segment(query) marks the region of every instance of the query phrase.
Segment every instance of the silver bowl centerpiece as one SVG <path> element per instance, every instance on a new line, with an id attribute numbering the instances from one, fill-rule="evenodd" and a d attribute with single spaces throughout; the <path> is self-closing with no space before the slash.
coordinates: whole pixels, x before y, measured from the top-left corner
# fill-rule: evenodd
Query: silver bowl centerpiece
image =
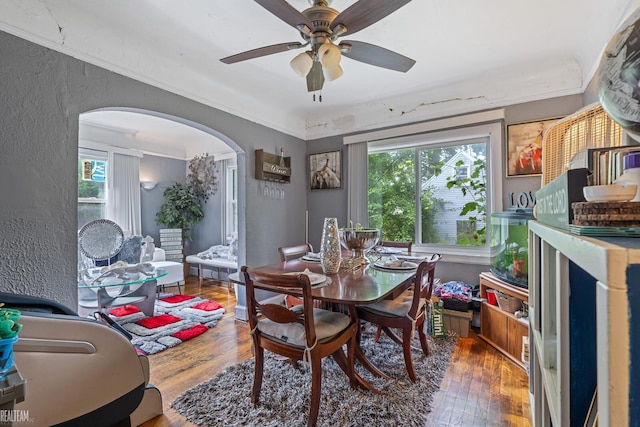
<path id="1" fill-rule="evenodd" d="M 349 228 L 339 229 L 339 236 L 341 244 L 344 248 L 352 251 L 352 258 L 366 264 L 367 260 L 364 256 L 364 251 L 373 248 L 378 242 L 380 238 L 380 229 Z"/>

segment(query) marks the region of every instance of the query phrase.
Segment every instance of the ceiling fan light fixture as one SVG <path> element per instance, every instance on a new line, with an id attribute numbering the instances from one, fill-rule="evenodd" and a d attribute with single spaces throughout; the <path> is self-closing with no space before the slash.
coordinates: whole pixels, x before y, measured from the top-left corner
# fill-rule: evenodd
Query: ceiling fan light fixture
<path id="1" fill-rule="evenodd" d="M 313 59 L 308 52 L 304 52 L 297 55 L 290 61 L 290 65 L 293 70 L 301 77 L 306 77 L 313 65 Z"/>
<path id="2" fill-rule="evenodd" d="M 338 64 L 334 65 L 336 66 L 330 67 L 323 67 L 323 73 L 326 80 L 331 81 L 335 80 L 341 76 L 342 76 L 343 72 L 343 71 L 342 67 Z"/>
<path id="3" fill-rule="evenodd" d="M 318 48 L 318 55 L 321 63 L 324 68 L 333 68 L 339 65 L 341 58 L 341 52 L 339 48 L 335 45 L 331 43 L 325 43 Z"/>

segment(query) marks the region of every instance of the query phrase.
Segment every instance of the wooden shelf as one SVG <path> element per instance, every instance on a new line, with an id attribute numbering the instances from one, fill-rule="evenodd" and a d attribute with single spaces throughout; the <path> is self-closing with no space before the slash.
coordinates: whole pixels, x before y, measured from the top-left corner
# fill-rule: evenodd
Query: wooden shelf
<path id="1" fill-rule="evenodd" d="M 479 337 L 504 354 L 522 369 L 527 369 L 521 358 L 523 337 L 529 334 L 528 323 L 518 318 L 514 315 L 484 301 L 481 306 L 481 328 Z M 497 290 L 520 300 L 528 305 L 528 290 L 511 285 L 499 279 L 490 272 L 482 272 L 480 276 L 480 298 L 487 298 L 487 289 Z"/>
<path id="2" fill-rule="evenodd" d="M 624 237 L 591 237 L 581 236 L 534 221 L 529 221 L 529 275 L 531 339 L 530 387 L 534 397 L 533 408 L 534 427 L 555 426 L 582 426 L 592 410 L 592 402 L 597 389 L 597 405 L 598 425 L 602 427 L 640 426 L 640 386 L 637 380 L 640 351 L 636 337 L 640 336 L 640 297 L 640 239 Z"/>
<path id="3" fill-rule="evenodd" d="M 280 163 L 281 157 L 277 155 L 264 152 L 261 148 L 255 151 L 255 179 L 286 183 L 290 183 L 291 177 L 291 157 L 283 157 L 284 163 L 284 167 Z"/>

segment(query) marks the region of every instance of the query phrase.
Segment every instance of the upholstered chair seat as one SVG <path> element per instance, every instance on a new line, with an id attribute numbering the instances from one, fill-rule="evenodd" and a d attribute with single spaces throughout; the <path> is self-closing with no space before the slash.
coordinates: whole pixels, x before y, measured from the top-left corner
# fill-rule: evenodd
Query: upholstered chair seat
<path id="1" fill-rule="evenodd" d="M 313 317 L 316 336 L 319 342 L 326 340 L 331 338 L 348 327 L 351 322 L 349 316 L 341 313 L 333 312 L 317 308 L 313 308 Z M 304 347 L 307 341 L 304 325 L 299 323 L 278 323 L 266 318 L 258 321 L 258 329 L 264 333 L 287 343 Z M 298 310 L 301 311 L 302 305 L 300 305 Z"/>
<path id="2" fill-rule="evenodd" d="M 413 291 L 409 291 L 404 293 L 392 300 L 383 300 L 376 303 L 364 306 L 359 306 L 359 310 L 365 310 L 375 312 L 384 315 L 389 315 L 395 317 L 406 317 L 408 314 L 413 302 Z M 418 312 L 425 310 L 427 302 L 425 298 L 421 298 L 419 303 Z"/>

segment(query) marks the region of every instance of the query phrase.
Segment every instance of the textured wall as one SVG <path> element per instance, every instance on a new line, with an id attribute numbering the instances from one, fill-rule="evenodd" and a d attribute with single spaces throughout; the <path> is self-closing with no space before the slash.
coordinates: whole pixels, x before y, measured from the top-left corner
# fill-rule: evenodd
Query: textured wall
<path id="1" fill-rule="evenodd" d="M 306 204 L 306 182 L 304 178 L 305 145 L 303 141 L 204 105 L 58 53 L 0 31 L 0 290 L 45 296 L 75 308 L 77 301 L 77 155 L 79 114 L 96 109 L 118 107 L 140 109 L 179 118 L 219 137 L 238 152 L 240 215 L 240 262 L 256 265 L 278 260 L 277 245 L 297 242 L 304 233 L 304 215 Z M 287 190 L 288 205 L 258 197 L 259 184 L 253 177 L 254 149 L 261 148 L 273 153 L 279 152 L 279 147 L 284 147 L 294 164 L 294 180 Z M 245 223 L 251 224 L 250 230 L 245 229 Z"/>

